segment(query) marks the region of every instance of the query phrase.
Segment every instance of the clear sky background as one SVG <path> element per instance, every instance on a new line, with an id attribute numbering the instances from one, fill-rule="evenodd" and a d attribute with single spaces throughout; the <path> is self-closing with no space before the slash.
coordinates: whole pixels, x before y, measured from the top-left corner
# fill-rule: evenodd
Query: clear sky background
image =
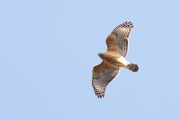
<path id="1" fill-rule="evenodd" d="M 56 0 L 52 1 L 44 0 L 5 0 L 0 2 L 0 120 L 98 120 L 180 120 L 180 28 L 180 4 L 179 0 L 153 0 L 149 1 L 141 0 L 131 0 L 127 1 L 121 0 L 101 0 L 97 1 L 89 0 Z M 129 41 L 129 51 L 126 58 L 127 60 L 138 64 L 140 68 L 138 72 L 134 73 L 126 69 L 121 69 L 120 73 L 113 82 L 110 83 L 106 91 L 106 95 L 104 99 L 98 99 L 95 95 L 91 84 L 92 76 L 92 67 L 102 62 L 97 53 L 107 51 L 105 39 L 115 27 L 126 21 L 132 21 L 135 26 L 131 34 Z"/>

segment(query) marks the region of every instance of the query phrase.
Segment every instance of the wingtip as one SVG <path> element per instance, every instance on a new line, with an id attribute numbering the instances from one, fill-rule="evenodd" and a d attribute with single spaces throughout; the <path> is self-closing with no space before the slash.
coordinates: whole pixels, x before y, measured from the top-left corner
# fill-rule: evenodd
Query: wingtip
<path id="1" fill-rule="evenodd" d="M 105 97 L 105 94 L 97 94 L 95 95 L 99 98 L 97 99 L 101 99 Z"/>
<path id="2" fill-rule="evenodd" d="M 105 91 L 103 91 L 96 89 L 93 85 L 95 95 L 99 98 L 97 99 L 101 99 L 105 97 Z"/>
<path id="3" fill-rule="evenodd" d="M 131 29 L 135 27 L 133 23 L 134 22 L 128 21 L 130 22 L 127 21 L 123 23 L 116 27 L 117 28 L 130 28 Z"/>

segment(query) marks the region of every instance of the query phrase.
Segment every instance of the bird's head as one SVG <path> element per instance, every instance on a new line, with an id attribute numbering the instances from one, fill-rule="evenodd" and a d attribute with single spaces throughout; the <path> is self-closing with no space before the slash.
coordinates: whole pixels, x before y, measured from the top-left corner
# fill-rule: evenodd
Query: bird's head
<path id="1" fill-rule="evenodd" d="M 105 58 L 104 57 L 104 54 L 102 53 L 100 53 L 98 54 L 101 59 Z"/>

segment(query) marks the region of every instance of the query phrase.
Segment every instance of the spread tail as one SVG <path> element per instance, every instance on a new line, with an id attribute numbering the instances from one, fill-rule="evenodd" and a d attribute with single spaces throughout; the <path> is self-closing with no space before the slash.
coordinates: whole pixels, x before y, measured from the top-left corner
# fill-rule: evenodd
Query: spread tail
<path id="1" fill-rule="evenodd" d="M 132 72 L 137 72 L 139 69 L 138 65 L 133 63 L 129 63 L 131 64 L 127 64 L 129 65 L 127 66 L 129 70 L 134 71 Z"/>

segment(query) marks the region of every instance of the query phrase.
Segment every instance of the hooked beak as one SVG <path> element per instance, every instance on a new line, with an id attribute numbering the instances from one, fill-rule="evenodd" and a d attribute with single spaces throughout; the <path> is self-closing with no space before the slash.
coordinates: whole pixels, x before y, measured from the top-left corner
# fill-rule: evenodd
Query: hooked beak
<path id="1" fill-rule="evenodd" d="M 103 55 L 104 54 L 100 53 L 98 54 L 101 59 L 103 56 Z"/>

